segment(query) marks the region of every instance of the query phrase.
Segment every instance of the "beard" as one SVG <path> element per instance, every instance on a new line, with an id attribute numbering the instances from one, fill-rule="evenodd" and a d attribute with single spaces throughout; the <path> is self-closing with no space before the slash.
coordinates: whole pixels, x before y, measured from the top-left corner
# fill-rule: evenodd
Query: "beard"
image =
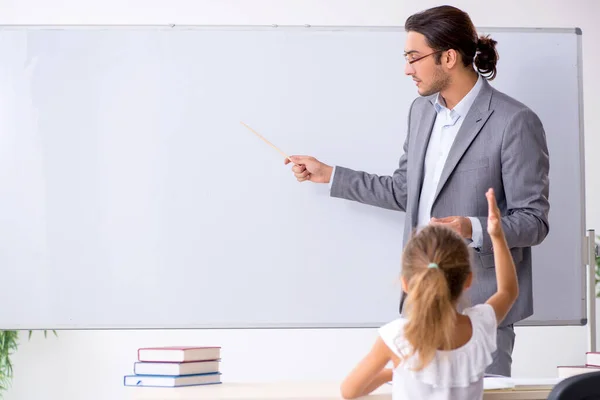
<path id="1" fill-rule="evenodd" d="M 441 66 L 436 68 L 431 84 L 427 87 L 418 92 L 422 96 L 429 96 L 439 92 L 448 86 L 450 80 L 450 76 L 442 70 Z"/>

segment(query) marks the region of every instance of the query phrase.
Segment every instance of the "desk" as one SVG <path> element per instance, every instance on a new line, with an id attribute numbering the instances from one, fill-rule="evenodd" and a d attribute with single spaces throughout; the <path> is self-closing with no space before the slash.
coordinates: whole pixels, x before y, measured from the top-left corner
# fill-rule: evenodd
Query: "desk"
<path id="1" fill-rule="evenodd" d="M 342 399 L 340 395 L 339 382 L 280 382 L 276 383 L 227 383 L 212 385 L 175 388 L 126 387 L 126 390 L 132 395 L 127 399 L 136 400 L 264 400 L 278 399 L 283 400 L 337 400 Z M 483 400 L 546 400 L 549 394 L 550 390 L 508 390 L 484 392 Z M 391 385 L 384 385 L 368 396 L 361 398 L 365 400 L 391 400 Z"/>

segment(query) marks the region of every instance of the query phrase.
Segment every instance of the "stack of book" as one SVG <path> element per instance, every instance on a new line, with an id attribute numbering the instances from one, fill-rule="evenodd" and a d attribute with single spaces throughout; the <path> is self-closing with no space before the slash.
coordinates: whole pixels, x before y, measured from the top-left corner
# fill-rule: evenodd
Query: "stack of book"
<path id="1" fill-rule="evenodd" d="M 586 362 L 584 365 L 570 366 L 558 366 L 558 378 L 566 378 L 571 376 L 585 373 L 594 372 L 600 371 L 600 353 L 596 352 L 586 352 Z"/>
<path id="2" fill-rule="evenodd" d="M 124 386 L 167 387 L 191 386 L 221 383 L 220 361 L 221 361 L 220 347 L 155 347 L 138 349 L 138 361 L 133 364 L 134 375 L 124 375 Z"/>

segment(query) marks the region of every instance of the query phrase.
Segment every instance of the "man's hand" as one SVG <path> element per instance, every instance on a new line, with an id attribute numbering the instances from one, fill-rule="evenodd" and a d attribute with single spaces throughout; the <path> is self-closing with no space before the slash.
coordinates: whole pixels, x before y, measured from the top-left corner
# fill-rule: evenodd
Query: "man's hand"
<path id="1" fill-rule="evenodd" d="M 313 157 L 307 156 L 291 156 L 291 161 L 286 158 L 284 162 L 286 164 L 293 162 L 295 165 L 291 168 L 297 180 L 300 182 L 306 181 L 306 180 L 317 183 L 329 183 L 332 175 L 333 167 L 330 166 L 319 161 Z"/>
<path id="2" fill-rule="evenodd" d="M 460 216 L 448 216 L 450 217 L 438 218 L 431 218 L 430 223 L 434 225 L 443 225 L 448 227 L 455 231 L 464 238 L 468 239 L 472 239 L 472 229 L 471 220 L 468 218 Z"/>

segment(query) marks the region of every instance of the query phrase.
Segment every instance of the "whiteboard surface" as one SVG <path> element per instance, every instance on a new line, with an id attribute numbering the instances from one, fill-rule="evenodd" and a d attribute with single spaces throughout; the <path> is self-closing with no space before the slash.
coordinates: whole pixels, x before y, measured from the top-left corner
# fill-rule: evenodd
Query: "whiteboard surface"
<path id="1" fill-rule="evenodd" d="M 392 173 L 402 152 L 409 106 L 417 94 L 410 78 L 404 76 L 403 50 L 405 34 L 402 29 L 300 28 L 175 29 L 151 27 L 31 27 L 0 30 L 0 200 L 0 302 L 11 307 L 0 307 L 0 329 L 57 328 L 173 328 L 335 327 L 379 326 L 397 317 L 400 287 L 398 283 L 404 214 L 328 197 L 328 186 L 296 182 L 280 155 L 239 124 L 242 120 L 289 154 L 310 154 L 330 163 L 381 174 Z M 585 231 L 579 39 L 574 30 L 485 30 L 498 41 L 499 73 L 492 85 L 530 106 L 545 125 L 550 153 L 550 233 L 544 243 L 534 249 L 535 314 L 524 324 L 543 325 L 579 324 L 586 317 L 583 245 Z"/>

